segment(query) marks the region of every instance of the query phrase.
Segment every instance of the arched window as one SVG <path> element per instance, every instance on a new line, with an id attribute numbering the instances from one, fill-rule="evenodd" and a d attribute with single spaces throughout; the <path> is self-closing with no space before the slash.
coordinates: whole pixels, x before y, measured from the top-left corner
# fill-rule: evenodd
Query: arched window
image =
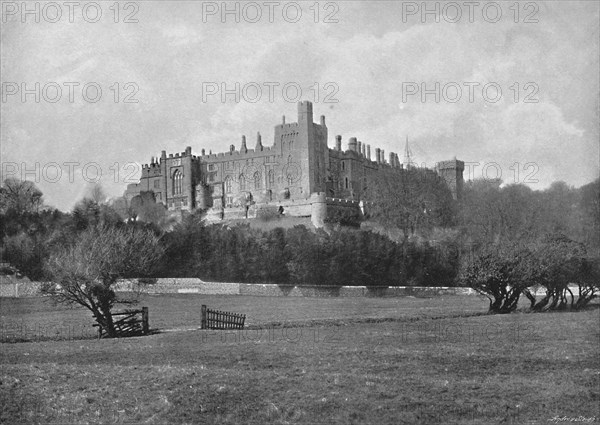
<path id="1" fill-rule="evenodd" d="M 289 142 L 289 149 L 290 151 L 293 150 L 293 146 L 294 142 L 293 140 Z"/>
<path id="2" fill-rule="evenodd" d="M 273 170 L 269 170 L 268 175 L 268 187 L 270 188 L 274 185 L 275 181 L 274 174 Z"/>
<path id="3" fill-rule="evenodd" d="M 182 193 L 182 178 L 183 178 L 182 174 L 180 170 L 176 170 L 174 174 L 173 175 L 173 194 L 177 195 Z"/>
<path id="4" fill-rule="evenodd" d="M 254 182 L 254 186 L 255 190 L 257 190 L 261 189 L 261 175 L 259 171 L 256 171 L 253 176 Z"/>
<path id="5" fill-rule="evenodd" d="M 239 180 L 240 190 L 245 190 L 245 179 L 244 174 L 240 174 L 239 176 Z"/>
<path id="6" fill-rule="evenodd" d="M 231 193 L 232 191 L 232 180 L 230 176 L 227 176 L 225 179 L 225 192 L 227 193 Z"/>

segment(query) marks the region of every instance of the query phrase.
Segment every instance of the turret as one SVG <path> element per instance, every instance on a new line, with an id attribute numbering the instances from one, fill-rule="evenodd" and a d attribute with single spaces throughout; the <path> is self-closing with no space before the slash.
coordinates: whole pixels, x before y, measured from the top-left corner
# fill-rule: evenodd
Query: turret
<path id="1" fill-rule="evenodd" d="M 455 200 L 460 200 L 462 196 L 463 185 L 464 183 L 463 176 L 464 166 L 464 162 L 455 158 L 448 161 L 443 161 L 436 164 L 436 171 L 447 183 Z"/>
<path id="2" fill-rule="evenodd" d="M 260 132 L 257 132 L 257 139 L 256 144 L 255 151 L 262 151 L 263 149 L 262 140 Z"/>
<path id="3" fill-rule="evenodd" d="M 308 101 L 302 101 L 298 103 L 298 123 L 307 123 L 307 122 L 312 124 L 313 120 L 313 116 L 312 103 Z"/>

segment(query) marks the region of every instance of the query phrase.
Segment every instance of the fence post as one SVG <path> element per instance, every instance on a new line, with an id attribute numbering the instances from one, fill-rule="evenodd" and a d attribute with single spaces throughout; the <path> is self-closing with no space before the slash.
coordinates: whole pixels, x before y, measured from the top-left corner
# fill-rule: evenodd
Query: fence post
<path id="1" fill-rule="evenodd" d="M 142 307 L 142 331 L 144 335 L 145 335 L 149 333 L 149 316 L 148 307 Z"/>
<path id="2" fill-rule="evenodd" d="M 201 329 L 206 329 L 206 319 L 207 314 L 206 309 L 206 305 L 202 305 L 201 308 Z"/>

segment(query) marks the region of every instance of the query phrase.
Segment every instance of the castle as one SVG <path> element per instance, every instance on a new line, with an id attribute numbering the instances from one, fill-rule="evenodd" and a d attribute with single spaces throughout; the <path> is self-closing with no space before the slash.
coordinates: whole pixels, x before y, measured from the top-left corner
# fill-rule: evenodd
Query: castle
<path id="1" fill-rule="evenodd" d="M 342 150 L 342 136 L 335 136 L 335 148 L 328 148 L 328 129 L 323 115 L 318 124 L 313 122 L 313 106 L 310 101 L 298 102 L 298 117 L 296 123 L 287 123 L 284 116 L 281 124 L 275 126 L 273 146 L 264 146 L 259 132 L 254 147 L 249 149 L 244 135 L 238 150 L 233 144 L 226 153 L 207 154 L 203 148 L 200 155 L 193 155 L 190 146 L 184 152 L 167 155 L 163 149 L 160 157 L 143 166 L 139 184 L 129 184 L 124 196 L 129 200 L 145 191 L 152 191 L 157 202 L 164 204 L 169 210 L 207 210 L 206 217 L 209 221 L 240 218 L 255 218 L 261 209 L 270 209 L 289 216 L 310 217 L 315 227 L 321 227 L 332 213 L 346 209 L 363 209 L 362 197 L 368 188 L 371 176 L 387 166 L 400 171 L 410 165 L 405 156 L 405 163 L 401 163 L 397 154 L 390 152 L 387 161 L 384 150 L 376 148 L 372 159 L 371 147 L 351 136 L 346 150 Z M 460 199 L 463 183 L 464 162 L 454 159 L 437 163 L 435 170 L 447 183 L 455 199 Z"/>

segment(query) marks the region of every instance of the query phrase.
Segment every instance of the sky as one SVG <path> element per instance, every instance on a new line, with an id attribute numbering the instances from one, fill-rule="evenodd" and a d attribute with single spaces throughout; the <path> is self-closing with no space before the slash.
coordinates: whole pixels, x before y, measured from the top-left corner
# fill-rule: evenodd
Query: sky
<path id="1" fill-rule="evenodd" d="M 312 100 L 315 123 L 325 114 L 331 148 L 335 143 L 335 135 L 341 134 L 345 147 L 350 136 L 370 145 L 402 156 L 407 137 L 415 163 L 430 167 L 453 156 L 466 162 L 465 179 L 501 177 L 505 184 L 523 183 L 540 190 L 559 180 L 578 188 L 599 176 L 600 117 L 599 112 L 599 1 L 511 2 L 403 2 L 397 1 L 285 2 L 221 2 L 179 1 L 79 2 L 76 7 L 60 2 L 26 2 L 2 2 L 1 53 L 2 88 L 0 149 L 3 179 L 12 176 L 37 182 L 47 204 L 68 211 L 96 181 L 112 196 L 118 196 L 140 176 L 141 167 L 164 150 L 173 154 L 191 146 L 193 153 L 227 151 L 232 143 L 239 149 L 243 134 L 252 148 L 258 131 L 265 146 L 273 143 L 273 128 L 286 114 L 287 122 L 296 122 L 297 100 Z"/>

